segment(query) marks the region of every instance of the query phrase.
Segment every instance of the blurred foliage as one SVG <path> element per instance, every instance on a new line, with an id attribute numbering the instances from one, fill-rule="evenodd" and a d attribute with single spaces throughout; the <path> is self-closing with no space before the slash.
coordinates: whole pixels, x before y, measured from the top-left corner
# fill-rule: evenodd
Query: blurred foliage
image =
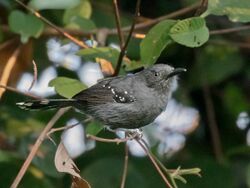
<path id="1" fill-rule="evenodd" d="M 250 11 L 249 13 L 250 7 L 250 2 L 248 1 L 229 0 L 209 0 L 208 7 L 207 11 L 203 14 L 206 15 L 210 14 L 221 15 L 227 15 L 231 21 L 236 22 L 249 22 L 250 20 Z"/>
<path id="2" fill-rule="evenodd" d="M 249 2 L 245 0 L 208 0 L 208 10 L 200 17 L 195 17 L 193 12 L 174 20 L 165 20 L 149 28 L 144 28 L 139 31 L 147 34 L 143 40 L 135 38 L 131 39 L 126 55 L 131 60 L 123 62 L 122 73 L 157 63 L 168 63 L 176 67 L 186 67 L 189 71 L 180 77 L 180 88 L 174 96 L 183 103 L 195 106 L 201 113 L 200 127 L 187 139 L 186 147 L 171 158 L 161 158 L 167 168 L 176 169 L 179 165 L 183 168 L 198 167 L 202 169 L 201 178 L 191 176 L 187 178 L 187 184 L 177 182 L 180 188 L 202 187 L 207 188 L 239 188 L 250 187 L 250 169 L 249 146 L 246 146 L 246 130 L 241 130 L 236 127 L 236 120 L 239 113 L 250 110 L 250 78 L 249 31 L 234 33 L 225 35 L 209 36 L 208 28 L 217 29 L 244 25 L 240 22 L 249 22 L 250 18 L 249 12 L 250 6 Z M 0 112 L 0 187 L 9 187 L 42 129 L 53 115 L 55 111 L 30 112 L 19 109 L 15 106 L 16 102 L 26 100 L 27 97 L 7 90 L 1 99 Z M 111 0 L 100 1 L 96 0 L 66 0 L 32 0 L 27 3 L 38 10 L 41 10 L 41 14 L 60 27 L 90 31 L 94 29 L 115 28 L 115 19 Z M 51 34 L 42 35 L 45 28 L 43 22 L 21 8 L 18 4 L 8 0 L 0 0 L 1 24 L 8 26 L 5 30 L 0 28 L 1 44 L 20 35 L 22 43 L 31 42 L 33 50 L 33 58 L 37 64 L 39 73 L 52 63 L 48 60 L 45 43 Z M 119 187 L 122 174 L 124 154 L 124 145 L 97 143 L 95 149 L 88 151 L 76 159 L 76 163 L 85 179 L 89 181 L 93 187 L 100 187 L 104 188 Z M 21 182 L 20 187 L 50 188 L 55 187 L 69 187 L 71 182 L 69 177 L 56 172 L 53 158 L 57 147 L 47 140 L 42 146 L 33 161 L 31 166 Z M 134 188 L 165 187 L 163 181 L 153 167 L 148 158 L 131 157 L 129 161 L 127 182 L 125 187 Z M 157 16 L 161 16 L 180 9 L 199 1 L 189 0 L 168 1 L 160 0 L 154 1 L 142 0 L 141 15 L 153 19 Z M 211 136 L 208 126 L 206 107 L 204 96 L 204 87 L 209 88 L 218 125 L 224 155 L 220 163 L 215 159 Z M 79 91 L 85 88 L 78 80 L 76 72 L 57 67 L 59 77 L 50 82 L 50 86 L 54 86 L 58 94 L 69 98 Z M 107 60 L 115 67 L 119 54 L 118 50 L 108 47 L 110 43 L 118 43 L 118 36 L 108 35 L 106 41 L 106 46 L 80 50 L 78 54 L 86 60 L 94 61 L 99 57 Z M 132 23 L 135 1 L 125 0 L 119 0 L 122 26 L 128 26 Z M 16 86 L 16 81 L 12 77 L 22 74 L 24 70 L 32 72 L 32 64 L 27 70 L 27 64 L 20 60 L 19 68 L 13 72 L 9 82 L 11 86 Z M 106 137 L 108 133 L 100 130 L 100 125 L 95 122 L 90 122 L 87 127 L 86 133 L 97 134 L 102 137 Z M 70 111 L 61 118 L 55 127 L 62 127 L 67 120 L 73 117 L 83 119 L 81 114 Z M 0 77 L 6 62 L 0 61 Z M 60 141 L 60 133 L 55 133 L 52 139 Z M 36 40 L 28 40 L 35 36 Z M 90 38 L 85 36 L 80 38 Z"/>

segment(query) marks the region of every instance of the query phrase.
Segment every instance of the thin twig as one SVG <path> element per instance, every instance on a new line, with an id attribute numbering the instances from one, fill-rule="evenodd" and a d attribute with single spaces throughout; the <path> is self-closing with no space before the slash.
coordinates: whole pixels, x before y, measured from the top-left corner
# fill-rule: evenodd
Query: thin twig
<path id="1" fill-rule="evenodd" d="M 83 48 L 89 48 L 84 42 L 77 39 L 68 33 L 66 32 L 64 32 L 64 30 L 58 27 L 54 24 L 48 20 L 44 17 L 38 12 L 29 7 L 20 1 L 19 0 L 15 0 L 15 1 L 28 10 L 32 13 L 38 18 L 40 19 L 47 24 L 53 28 L 58 32 L 60 33 L 67 38 L 79 46 Z"/>
<path id="2" fill-rule="evenodd" d="M 126 52 L 126 50 L 132 35 L 134 30 L 137 19 L 138 15 L 139 17 L 140 11 L 140 6 L 141 0 L 137 0 L 135 13 L 134 18 L 134 20 L 132 24 L 128 35 L 125 43 L 122 48 L 120 53 L 118 59 L 115 71 L 114 76 L 117 76 L 119 73 L 122 63 L 123 58 Z"/>
<path id="3" fill-rule="evenodd" d="M 224 29 L 212 30 L 208 33 L 211 35 L 226 34 L 227 34 L 240 31 L 248 30 L 250 29 L 250 25 L 246 25 L 238 27 Z"/>
<path id="4" fill-rule="evenodd" d="M 199 3 L 196 3 L 191 5 L 187 7 L 185 7 L 183 8 L 168 14 L 163 16 L 161 16 L 157 18 L 149 20 L 145 22 L 140 23 L 135 25 L 135 30 L 146 28 L 156 24 L 161 21 L 168 19 L 175 18 L 179 16 L 183 15 L 192 11 L 196 10 L 200 5 Z M 123 27 L 122 30 L 124 32 L 129 30 L 129 27 Z"/>
<path id="5" fill-rule="evenodd" d="M 214 109 L 213 101 L 212 100 L 209 86 L 204 86 L 203 88 L 203 92 L 205 103 L 208 121 L 208 125 L 210 130 L 212 141 L 215 156 L 218 162 L 222 162 L 223 158 L 223 154 L 222 149 L 220 137 L 218 127 L 216 120 Z"/>
<path id="6" fill-rule="evenodd" d="M 33 79 L 29 88 L 28 91 L 30 91 L 34 85 L 37 80 L 38 71 L 37 70 L 37 66 L 34 60 L 32 61 L 33 67 Z"/>
<path id="7" fill-rule="evenodd" d="M 127 175 L 128 167 L 128 156 L 129 158 L 128 151 L 128 146 L 126 142 L 125 145 L 125 153 L 124 162 L 124 166 L 123 171 L 121 184 L 120 188 L 124 188 L 125 186 L 126 179 Z"/>
<path id="8" fill-rule="evenodd" d="M 121 50 L 124 44 L 124 39 L 121 29 L 121 23 L 119 11 L 118 6 L 117 0 L 113 0 L 113 4 L 115 13 L 116 26 L 118 35 L 120 42 L 120 46 Z"/>
<path id="9" fill-rule="evenodd" d="M 168 180 L 165 176 L 161 169 L 158 165 L 158 164 L 155 160 L 153 156 L 152 156 L 150 151 L 149 150 L 143 143 L 140 139 L 135 139 L 139 145 L 140 145 L 151 161 L 155 167 L 157 171 L 160 175 L 164 181 L 166 185 L 170 188 L 173 188 L 169 181 Z"/>
<path id="10" fill-rule="evenodd" d="M 16 188 L 19 184 L 28 168 L 31 162 L 35 156 L 40 146 L 46 137 L 46 136 L 48 132 L 54 125 L 63 114 L 68 111 L 69 108 L 65 108 L 58 110 L 58 111 L 51 119 L 46 126 L 37 139 L 33 147 L 28 156 L 23 164 L 11 186 L 11 188 Z"/>
<path id="11" fill-rule="evenodd" d="M 81 123 L 79 122 L 76 123 L 71 125 L 61 127 L 55 128 L 50 129 L 50 130 L 46 135 L 49 140 L 55 145 L 56 145 L 55 141 L 52 139 L 50 135 L 56 132 L 60 131 L 64 131 L 72 128 Z"/>
<path id="12" fill-rule="evenodd" d="M 247 42 L 239 42 L 224 40 L 216 40 L 210 39 L 208 42 L 212 44 L 220 45 L 224 45 L 228 46 L 229 45 L 236 46 L 240 48 L 243 48 L 250 49 L 250 44 Z"/>
<path id="13" fill-rule="evenodd" d="M 17 58 L 20 52 L 20 46 L 18 46 L 11 55 L 6 64 L 3 70 L 2 75 L 0 79 L 0 85 L 6 86 L 8 82 L 10 76 L 14 66 L 17 60 Z M 0 100 L 2 96 L 5 91 L 5 88 L 1 88 L 0 91 Z"/>
<path id="14" fill-rule="evenodd" d="M 37 96 L 30 93 L 20 91 L 15 88 L 7 86 L 1 85 L 0 84 L 0 88 L 4 88 L 5 89 L 19 94 L 30 97 L 36 99 L 42 99 L 42 97 Z"/>

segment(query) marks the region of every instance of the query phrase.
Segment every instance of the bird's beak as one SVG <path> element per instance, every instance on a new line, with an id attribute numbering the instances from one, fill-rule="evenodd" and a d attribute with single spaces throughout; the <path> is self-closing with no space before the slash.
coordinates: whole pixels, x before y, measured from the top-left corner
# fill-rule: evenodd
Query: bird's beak
<path id="1" fill-rule="evenodd" d="M 175 69 L 170 73 L 167 75 L 166 79 L 170 79 L 169 78 L 179 74 L 183 72 L 184 72 L 188 71 L 184 68 L 177 68 Z"/>

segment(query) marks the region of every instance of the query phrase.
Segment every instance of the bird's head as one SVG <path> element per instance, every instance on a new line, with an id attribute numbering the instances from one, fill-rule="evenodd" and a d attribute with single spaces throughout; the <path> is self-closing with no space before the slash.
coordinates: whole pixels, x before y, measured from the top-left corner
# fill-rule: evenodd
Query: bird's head
<path id="1" fill-rule="evenodd" d="M 182 68 L 174 68 L 168 65 L 164 64 L 156 64 L 149 68 L 145 69 L 139 73 L 143 77 L 146 82 L 147 87 L 154 88 L 160 92 L 167 93 L 167 92 L 172 93 L 177 87 L 177 79 L 176 75 L 186 71 L 186 69 Z"/>

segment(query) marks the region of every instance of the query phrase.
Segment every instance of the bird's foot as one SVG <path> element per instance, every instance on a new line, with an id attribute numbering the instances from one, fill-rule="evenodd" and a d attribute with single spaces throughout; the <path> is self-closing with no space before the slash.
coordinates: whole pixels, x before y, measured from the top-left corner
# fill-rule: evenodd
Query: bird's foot
<path id="1" fill-rule="evenodd" d="M 127 137 L 131 137 L 135 138 L 140 139 L 144 136 L 143 135 L 142 129 L 126 129 L 125 132 L 125 136 Z"/>
<path id="2" fill-rule="evenodd" d="M 118 135 L 121 137 L 123 137 L 123 136 L 120 135 L 124 133 L 125 135 L 124 137 L 127 138 L 136 138 L 140 139 L 144 136 L 143 135 L 142 129 L 130 129 L 120 128 L 112 129 L 111 127 L 107 126 L 105 126 L 105 129 Z"/>

